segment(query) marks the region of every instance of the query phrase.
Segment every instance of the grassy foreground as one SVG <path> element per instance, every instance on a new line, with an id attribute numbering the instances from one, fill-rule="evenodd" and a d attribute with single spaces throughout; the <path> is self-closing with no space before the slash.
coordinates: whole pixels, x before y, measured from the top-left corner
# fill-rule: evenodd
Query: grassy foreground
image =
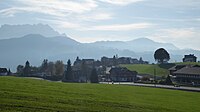
<path id="1" fill-rule="evenodd" d="M 52 82 L 48 81 L 25 78 L 13 77 L 0 77 L 0 111 L 35 111 L 33 112 L 42 111 L 70 111 L 93 112 L 155 112 L 200 112 L 199 101 L 200 103 L 200 93 L 171 90 L 154 88 L 137 87 L 133 86 L 116 85 L 96 84 L 84 84 L 70 83 Z"/>

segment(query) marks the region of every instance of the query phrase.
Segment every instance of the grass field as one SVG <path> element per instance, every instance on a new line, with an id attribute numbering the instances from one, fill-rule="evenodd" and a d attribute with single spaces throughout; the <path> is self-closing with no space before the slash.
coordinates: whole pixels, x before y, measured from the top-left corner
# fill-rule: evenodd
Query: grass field
<path id="1" fill-rule="evenodd" d="M 40 111 L 58 111 L 62 112 L 66 111 L 97 112 L 200 112 L 200 106 L 199 108 L 200 98 L 200 93 L 172 90 L 162 89 L 130 86 L 120 85 L 93 84 L 85 84 L 53 82 L 48 81 L 25 78 L 13 77 L 0 77 L 0 111 L 31 111 L 35 112 Z"/>
<path id="2" fill-rule="evenodd" d="M 169 72 L 166 68 L 162 68 L 158 65 L 157 64 L 153 65 L 149 64 L 127 64 L 123 65 L 120 65 L 127 68 L 132 71 L 136 71 L 140 74 L 147 74 L 154 75 L 154 69 L 155 69 L 157 77 L 158 76 L 165 76 L 169 74 Z"/>
<path id="3" fill-rule="evenodd" d="M 141 74 L 147 74 L 154 75 L 154 69 L 156 69 L 156 75 L 159 76 L 167 76 L 169 73 L 168 69 L 176 65 L 190 64 L 191 65 L 200 65 L 200 63 L 190 62 L 182 62 L 178 63 L 171 63 L 159 65 L 157 64 L 152 65 L 154 64 L 128 64 L 120 65 L 127 68 L 130 70 L 135 71 L 136 71 Z"/>

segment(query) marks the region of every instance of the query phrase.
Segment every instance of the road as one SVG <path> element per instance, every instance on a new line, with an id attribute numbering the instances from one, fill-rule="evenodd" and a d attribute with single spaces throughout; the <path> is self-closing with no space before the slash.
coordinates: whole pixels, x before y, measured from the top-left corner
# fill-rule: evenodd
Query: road
<path id="1" fill-rule="evenodd" d="M 153 84 L 146 84 L 140 83 L 126 82 L 114 82 L 116 83 L 108 82 L 110 83 L 106 82 L 100 82 L 103 84 L 118 84 L 123 85 L 138 86 L 146 87 L 161 88 L 169 89 L 180 90 L 187 91 L 200 92 L 200 88 L 192 87 L 183 87 L 185 86 L 176 87 L 169 85 L 165 85 L 155 84 L 157 85 Z"/>

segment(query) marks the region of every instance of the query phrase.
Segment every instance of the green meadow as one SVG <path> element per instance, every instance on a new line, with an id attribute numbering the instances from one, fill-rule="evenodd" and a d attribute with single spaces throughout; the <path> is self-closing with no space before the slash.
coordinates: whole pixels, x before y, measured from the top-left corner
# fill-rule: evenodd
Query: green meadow
<path id="1" fill-rule="evenodd" d="M 43 111 L 55 111 L 64 112 L 68 111 L 73 112 L 79 111 L 77 112 L 200 112 L 200 105 L 199 107 L 200 99 L 200 94 L 196 92 L 190 92 L 174 90 L 163 89 L 131 86 L 121 85 L 96 84 L 76 83 L 70 83 L 54 82 L 43 80 L 32 79 L 28 78 L 14 77 L 10 77 L 0 77 L 0 111 L 30 111 L 34 112 Z"/>
<path id="2" fill-rule="evenodd" d="M 176 65 L 200 65 L 200 63 L 194 62 L 178 62 L 180 63 L 175 63 L 161 64 L 162 65 L 156 64 L 124 64 L 119 66 L 125 67 L 132 71 L 136 71 L 140 74 L 147 74 L 154 75 L 154 70 L 155 68 L 155 72 L 157 76 L 167 76 L 169 73 L 168 69 Z"/>
<path id="3" fill-rule="evenodd" d="M 170 67 L 164 67 L 164 68 L 159 66 L 158 64 L 153 64 L 155 65 L 149 64 L 126 64 L 124 65 L 120 65 L 127 68 L 132 71 L 136 71 L 140 74 L 147 74 L 154 75 L 154 70 L 155 68 L 156 75 L 159 76 L 165 76 L 169 74 L 168 68 Z"/>

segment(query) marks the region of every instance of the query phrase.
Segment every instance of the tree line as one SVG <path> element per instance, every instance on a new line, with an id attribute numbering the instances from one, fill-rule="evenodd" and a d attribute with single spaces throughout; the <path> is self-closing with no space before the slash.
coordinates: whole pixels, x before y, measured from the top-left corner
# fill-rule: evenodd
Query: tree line
<path id="1" fill-rule="evenodd" d="M 66 68 L 65 66 L 63 62 L 64 61 L 58 60 L 54 62 L 50 61 L 50 62 L 46 59 L 44 59 L 42 63 L 39 67 L 33 66 L 31 66 L 29 61 L 26 61 L 25 65 L 19 65 L 17 66 L 17 70 L 16 74 L 19 76 L 26 77 L 38 77 L 50 80 L 58 81 L 60 80 L 64 82 L 75 82 L 76 78 L 74 75 L 74 70 L 73 72 L 72 65 L 70 59 L 67 62 Z M 89 79 L 91 83 L 98 83 L 98 77 L 97 72 L 95 68 L 93 68 L 90 74 L 86 74 L 87 78 L 86 76 L 87 81 Z M 88 68 L 83 64 L 83 68 L 82 72 L 83 72 Z"/>

